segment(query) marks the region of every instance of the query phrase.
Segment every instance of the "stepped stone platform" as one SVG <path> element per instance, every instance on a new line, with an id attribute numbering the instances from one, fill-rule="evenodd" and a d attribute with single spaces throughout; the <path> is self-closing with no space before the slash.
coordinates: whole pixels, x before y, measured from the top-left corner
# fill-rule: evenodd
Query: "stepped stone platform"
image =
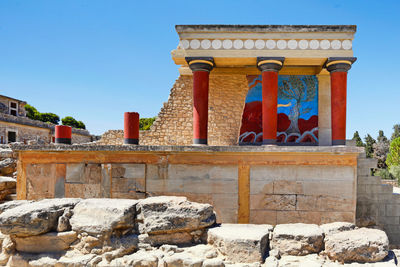
<path id="1" fill-rule="evenodd" d="M 217 224 L 212 205 L 187 201 L 186 197 L 160 196 L 141 200 L 121 199 L 48 199 L 37 201 L 14 201 L 0 205 L 0 243 L 1 247 L 0 265 L 11 266 L 111 266 L 174 267 L 195 266 L 199 267 L 234 266 L 362 266 L 396 266 L 397 260 L 395 251 L 389 251 L 389 242 L 385 232 L 376 229 L 358 228 L 353 224 L 344 222 L 337 222 L 320 226 L 311 224 L 282 224 L 277 226 L 248 224 Z"/>

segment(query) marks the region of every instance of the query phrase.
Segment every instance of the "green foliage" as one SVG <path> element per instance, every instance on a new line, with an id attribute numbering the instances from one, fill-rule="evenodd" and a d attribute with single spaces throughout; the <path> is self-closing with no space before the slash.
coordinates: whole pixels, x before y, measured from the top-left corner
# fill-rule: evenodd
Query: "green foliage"
<path id="1" fill-rule="evenodd" d="M 378 176 L 382 178 L 383 179 L 393 179 L 393 177 L 391 173 L 390 173 L 388 169 L 378 169 L 374 172 L 374 176 Z"/>
<path id="2" fill-rule="evenodd" d="M 397 179 L 400 183 L 400 166 L 396 165 L 394 165 L 390 167 L 389 171 L 391 175 L 394 179 Z"/>
<path id="3" fill-rule="evenodd" d="M 390 143 L 384 134 L 384 133 L 381 129 L 378 136 L 377 141 L 377 142 L 373 144 L 373 157 L 377 159 L 378 159 L 378 168 L 386 169 L 387 167 L 386 162 L 387 154 L 389 153 L 389 149 Z"/>
<path id="4" fill-rule="evenodd" d="M 395 124 L 393 127 L 394 132 L 392 133 L 391 140 L 393 140 L 399 137 L 400 137 L 400 124 Z"/>
<path id="5" fill-rule="evenodd" d="M 40 113 L 39 116 L 39 120 L 45 122 L 49 122 L 55 124 L 59 124 L 60 119 L 59 116 L 53 113 Z"/>
<path id="6" fill-rule="evenodd" d="M 142 130 L 149 130 L 151 126 L 154 122 L 156 118 L 157 117 L 152 117 L 154 118 L 140 118 L 139 121 L 139 129 Z"/>
<path id="7" fill-rule="evenodd" d="M 356 146 L 359 147 L 364 147 L 365 145 L 362 140 L 360 136 L 359 135 L 358 131 L 356 131 L 353 136 L 352 140 L 355 140 L 356 142 Z"/>
<path id="8" fill-rule="evenodd" d="M 65 117 L 61 120 L 63 125 L 71 126 L 72 127 L 81 129 L 85 129 L 85 125 L 82 121 L 78 121 L 72 117 L 70 116 L 66 116 L 68 117 Z"/>
<path id="9" fill-rule="evenodd" d="M 389 155 L 388 153 L 386 161 L 387 166 L 391 169 L 393 165 L 394 166 L 399 166 L 400 164 L 400 137 L 399 137 L 395 139 L 390 143 Z"/>
<path id="10" fill-rule="evenodd" d="M 39 120 L 40 114 L 35 107 L 32 106 L 28 104 L 27 104 L 23 107 L 25 108 L 27 117 L 34 120 Z"/>
<path id="11" fill-rule="evenodd" d="M 376 142 L 377 141 L 368 134 L 367 135 L 364 139 L 365 143 L 365 147 L 366 157 L 369 158 L 373 157 L 373 154 L 374 150 L 373 146 Z"/>
<path id="12" fill-rule="evenodd" d="M 385 136 L 383 131 L 381 130 L 380 129 L 378 134 L 377 141 L 379 142 L 383 142 L 388 140 L 386 136 Z"/>

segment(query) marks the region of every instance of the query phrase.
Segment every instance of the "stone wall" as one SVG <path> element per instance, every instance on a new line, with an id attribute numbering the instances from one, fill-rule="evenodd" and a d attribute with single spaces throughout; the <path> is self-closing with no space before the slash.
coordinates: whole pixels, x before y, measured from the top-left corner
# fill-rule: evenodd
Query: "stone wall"
<path id="1" fill-rule="evenodd" d="M 277 224 L 292 222 L 325 223 L 335 221 L 343 221 L 354 222 L 356 209 L 356 172 L 358 148 L 352 147 L 335 148 L 331 147 L 211 147 L 126 146 L 72 146 L 62 148 L 51 146 L 38 147 L 32 151 L 30 146 L 16 146 L 15 150 L 28 148 L 29 154 L 22 150 L 19 153 L 18 199 L 37 199 L 59 197 L 67 197 L 98 198 L 102 197 L 121 198 L 144 198 L 149 196 L 166 195 L 186 196 L 189 200 L 212 204 L 222 222 L 263 223 Z"/>
<path id="2" fill-rule="evenodd" d="M 209 85 L 209 112 L 208 137 L 209 145 L 237 145 L 246 95 L 248 90 L 247 80 L 245 75 L 211 75 Z M 192 144 L 192 80 L 192 76 L 188 75 L 181 75 L 175 83 L 172 89 L 168 100 L 161 109 L 156 120 L 149 131 L 144 134 L 140 141 L 141 145 L 187 145 Z"/>

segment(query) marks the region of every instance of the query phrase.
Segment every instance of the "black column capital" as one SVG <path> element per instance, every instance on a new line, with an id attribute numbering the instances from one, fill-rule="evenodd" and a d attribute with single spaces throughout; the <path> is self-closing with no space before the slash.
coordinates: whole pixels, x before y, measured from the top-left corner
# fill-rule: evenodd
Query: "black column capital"
<path id="1" fill-rule="evenodd" d="M 186 60 L 188 64 L 190 69 L 194 72 L 195 71 L 206 71 L 210 72 L 213 68 L 215 65 L 213 57 L 185 57 L 185 61 Z"/>
<path id="2" fill-rule="evenodd" d="M 283 57 L 257 57 L 257 68 L 261 71 L 271 71 L 278 72 L 283 66 L 283 65 L 285 58 Z"/>
<path id="3" fill-rule="evenodd" d="M 349 69 L 350 71 L 352 64 L 358 59 L 355 57 L 329 57 L 325 64 L 325 68 L 330 72 L 348 72 Z"/>

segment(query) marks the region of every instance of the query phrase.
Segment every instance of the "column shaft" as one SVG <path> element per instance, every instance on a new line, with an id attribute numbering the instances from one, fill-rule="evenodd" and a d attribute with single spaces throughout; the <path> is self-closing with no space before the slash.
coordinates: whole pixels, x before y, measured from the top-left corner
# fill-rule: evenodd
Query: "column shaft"
<path id="1" fill-rule="evenodd" d="M 193 144 L 207 144 L 208 118 L 208 103 L 209 81 L 209 72 L 205 71 L 194 71 L 193 74 Z"/>
<path id="2" fill-rule="evenodd" d="M 275 144 L 277 135 L 277 103 L 278 81 L 278 73 L 274 71 L 262 71 L 262 115 L 263 137 L 263 144 Z"/>
<path id="3" fill-rule="evenodd" d="M 332 145 L 345 145 L 346 139 L 346 105 L 347 83 L 347 72 L 340 72 L 339 71 L 331 73 L 331 110 L 332 132 Z"/>

